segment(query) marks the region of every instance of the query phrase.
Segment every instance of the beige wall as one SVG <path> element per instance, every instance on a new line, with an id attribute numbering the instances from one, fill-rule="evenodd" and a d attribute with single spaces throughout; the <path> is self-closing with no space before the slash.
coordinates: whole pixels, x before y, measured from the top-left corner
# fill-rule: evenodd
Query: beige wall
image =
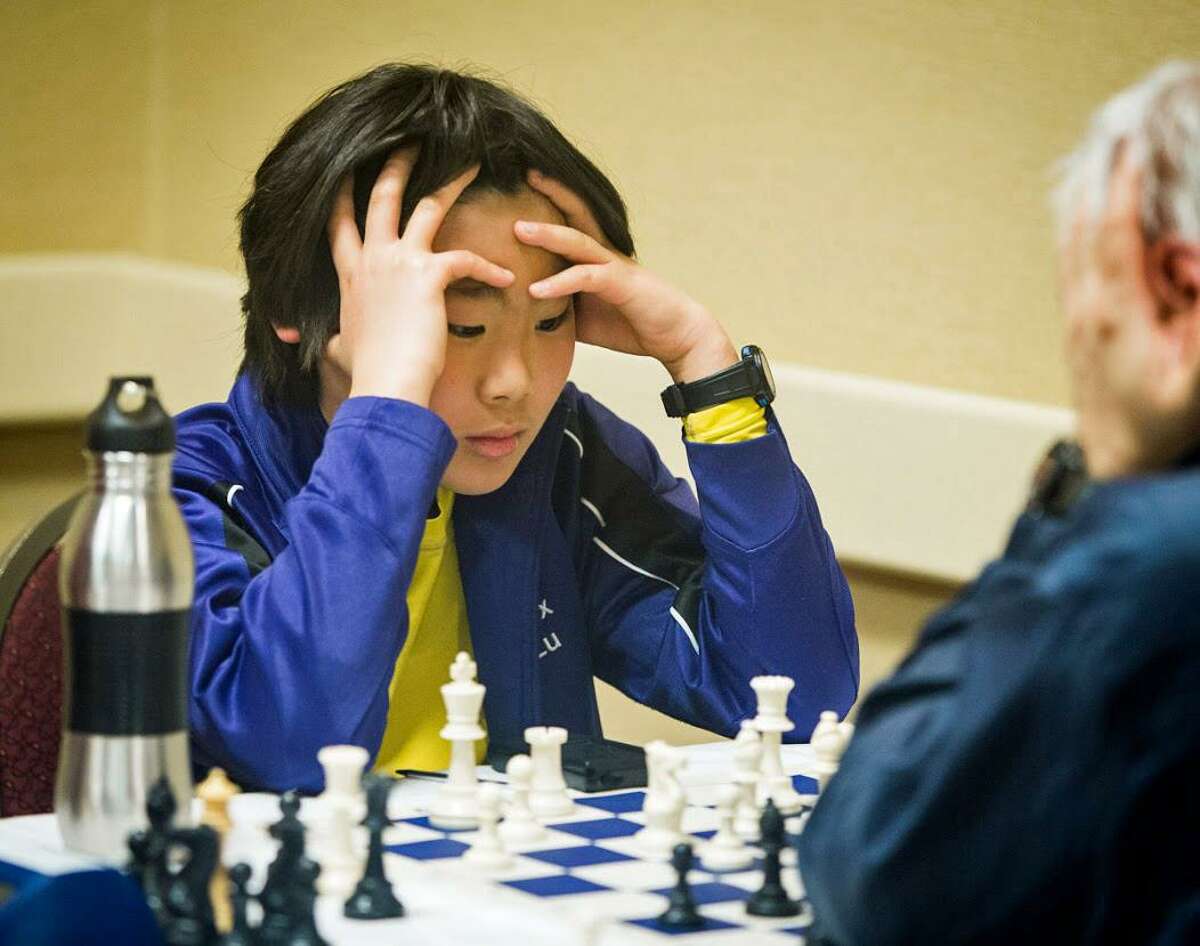
<path id="1" fill-rule="evenodd" d="M 67 2 L 0 4 L 0 86 L 0 253 L 120 248 L 239 272 L 234 217 L 258 163 L 290 119 L 328 86 L 381 61 L 403 59 L 478 64 L 536 99 L 612 176 L 629 203 L 643 259 L 712 305 L 739 340 L 755 340 L 777 360 L 1051 404 L 1065 403 L 1046 194 L 1048 166 L 1073 142 L 1096 103 L 1166 57 L 1200 51 L 1200 7 L 1192 0 L 967 3 L 913 0 L 834 4 L 791 0 L 732 3 L 698 0 L 581 2 L 432 0 L 413 2 L 106 0 Z M 864 681 L 875 679 L 903 652 L 919 619 L 951 590 L 922 582 L 857 571 L 852 577 L 864 647 Z M 0 544 L 27 513 L 71 486 L 75 459 L 46 460 L 72 452 L 60 434 L 7 433 L 34 453 L 0 470 Z M 661 721 L 625 712 L 611 699 L 617 734 L 629 739 L 654 731 Z M 3 324 L 0 344 L 20 344 L 19 325 Z"/>
<path id="2" fill-rule="evenodd" d="M 234 214 L 259 160 L 287 122 L 322 89 L 379 61 L 397 58 L 478 63 L 537 99 L 612 175 L 629 200 L 644 259 L 710 303 L 740 337 L 762 343 L 775 357 L 829 368 L 1051 403 L 1064 402 L 1045 195 L 1047 167 L 1072 142 L 1095 103 L 1163 58 L 1200 50 L 1200 6 L 1192 2 L 916 2 L 827 3 L 775 0 L 738 4 L 683 0 L 544 3 L 540 0 L 403 2 L 98 0 L 4 5 L 0 167 L 0 251 L 119 247 L 237 270 Z"/>

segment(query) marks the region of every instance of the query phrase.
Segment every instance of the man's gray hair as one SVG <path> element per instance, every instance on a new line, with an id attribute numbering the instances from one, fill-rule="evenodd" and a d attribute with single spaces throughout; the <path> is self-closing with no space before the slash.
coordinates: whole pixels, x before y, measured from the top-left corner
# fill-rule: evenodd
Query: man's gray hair
<path id="1" fill-rule="evenodd" d="M 1172 61 L 1157 68 L 1141 81 L 1112 98 L 1094 113 L 1088 132 L 1078 147 L 1058 164 L 1058 182 L 1053 197 L 1060 238 L 1065 237 L 1080 209 L 1088 222 L 1095 222 L 1106 203 L 1111 175 L 1122 149 L 1141 171 L 1141 227 L 1147 242 L 1169 234 L 1200 243 L 1200 62 Z"/>

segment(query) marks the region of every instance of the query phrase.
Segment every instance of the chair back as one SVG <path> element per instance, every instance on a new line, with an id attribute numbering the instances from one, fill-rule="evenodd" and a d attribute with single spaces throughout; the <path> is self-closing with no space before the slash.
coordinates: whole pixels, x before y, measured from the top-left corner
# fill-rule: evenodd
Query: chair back
<path id="1" fill-rule="evenodd" d="M 75 496 L 53 509 L 19 537 L 0 558 L 0 818 L 53 811 L 54 784 L 61 733 L 63 686 L 62 631 L 58 590 L 59 544 L 79 498 Z"/>

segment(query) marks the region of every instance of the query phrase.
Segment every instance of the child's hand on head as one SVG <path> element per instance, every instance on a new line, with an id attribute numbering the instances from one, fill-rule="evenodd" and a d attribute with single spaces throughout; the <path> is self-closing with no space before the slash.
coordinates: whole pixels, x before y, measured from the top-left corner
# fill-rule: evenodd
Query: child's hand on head
<path id="1" fill-rule="evenodd" d="M 704 306 L 612 247 L 585 202 L 565 185 L 534 170 L 528 173 L 529 186 L 549 199 L 565 217 L 567 226 L 520 220 L 514 225 L 517 239 L 557 254 L 575 265 L 530 286 L 530 293 L 539 298 L 554 298 L 580 294 L 576 301 L 576 336 L 579 341 L 623 352 L 652 356 L 661 362 L 677 383 L 697 380 L 738 362 L 738 355 L 723 327 Z"/>
<path id="2" fill-rule="evenodd" d="M 444 368 L 447 332 L 445 293 L 448 284 L 467 277 L 502 289 L 513 282 L 513 273 L 467 250 L 434 253 L 431 246 L 447 212 L 478 172 L 477 165 L 417 203 L 401 236 L 398 232 L 402 197 L 418 153 L 416 147 L 405 147 L 389 156 L 370 194 L 363 236 L 359 234 L 354 215 L 352 176 L 342 181 L 328 224 L 328 236 L 340 291 L 340 331 L 329 340 L 326 352 L 329 359 L 350 377 L 350 396 L 369 395 L 402 398 L 427 406 L 434 385 Z"/>

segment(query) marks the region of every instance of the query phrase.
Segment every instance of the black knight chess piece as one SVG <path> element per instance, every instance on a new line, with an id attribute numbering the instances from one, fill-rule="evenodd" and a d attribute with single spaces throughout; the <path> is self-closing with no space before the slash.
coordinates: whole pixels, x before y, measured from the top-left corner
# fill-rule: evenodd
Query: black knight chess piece
<path id="1" fill-rule="evenodd" d="M 166 919 L 162 889 L 168 875 L 167 861 L 170 844 L 170 825 L 176 810 L 175 798 L 164 775 L 152 785 L 147 795 L 146 807 L 148 827 L 130 834 L 126 842 L 132 855 L 127 870 L 138 884 L 160 928 L 165 927 Z"/>
<path id="2" fill-rule="evenodd" d="M 659 923 L 664 927 L 675 930 L 697 929 L 704 925 L 703 917 L 699 913 L 687 877 L 694 864 L 694 853 L 690 844 L 678 843 L 673 850 L 671 864 L 677 873 L 677 881 L 668 896 L 669 907 L 659 918 Z"/>
<path id="3" fill-rule="evenodd" d="M 772 800 L 768 798 L 760 820 L 761 844 L 764 851 L 764 885 L 747 900 L 746 912 L 751 915 L 769 917 L 789 917 L 799 914 L 799 904 L 789 897 L 781 882 L 781 851 L 784 845 L 785 826 L 783 816 Z"/>
<path id="4" fill-rule="evenodd" d="M 363 875 L 344 908 L 344 916 L 354 919 L 384 919 L 404 916 L 404 908 L 394 893 L 384 871 L 382 834 L 389 823 L 387 812 L 387 803 L 392 781 L 386 777 L 369 774 L 363 778 L 367 796 L 367 812 L 363 824 L 368 828 L 369 836 L 368 855 Z"/>

